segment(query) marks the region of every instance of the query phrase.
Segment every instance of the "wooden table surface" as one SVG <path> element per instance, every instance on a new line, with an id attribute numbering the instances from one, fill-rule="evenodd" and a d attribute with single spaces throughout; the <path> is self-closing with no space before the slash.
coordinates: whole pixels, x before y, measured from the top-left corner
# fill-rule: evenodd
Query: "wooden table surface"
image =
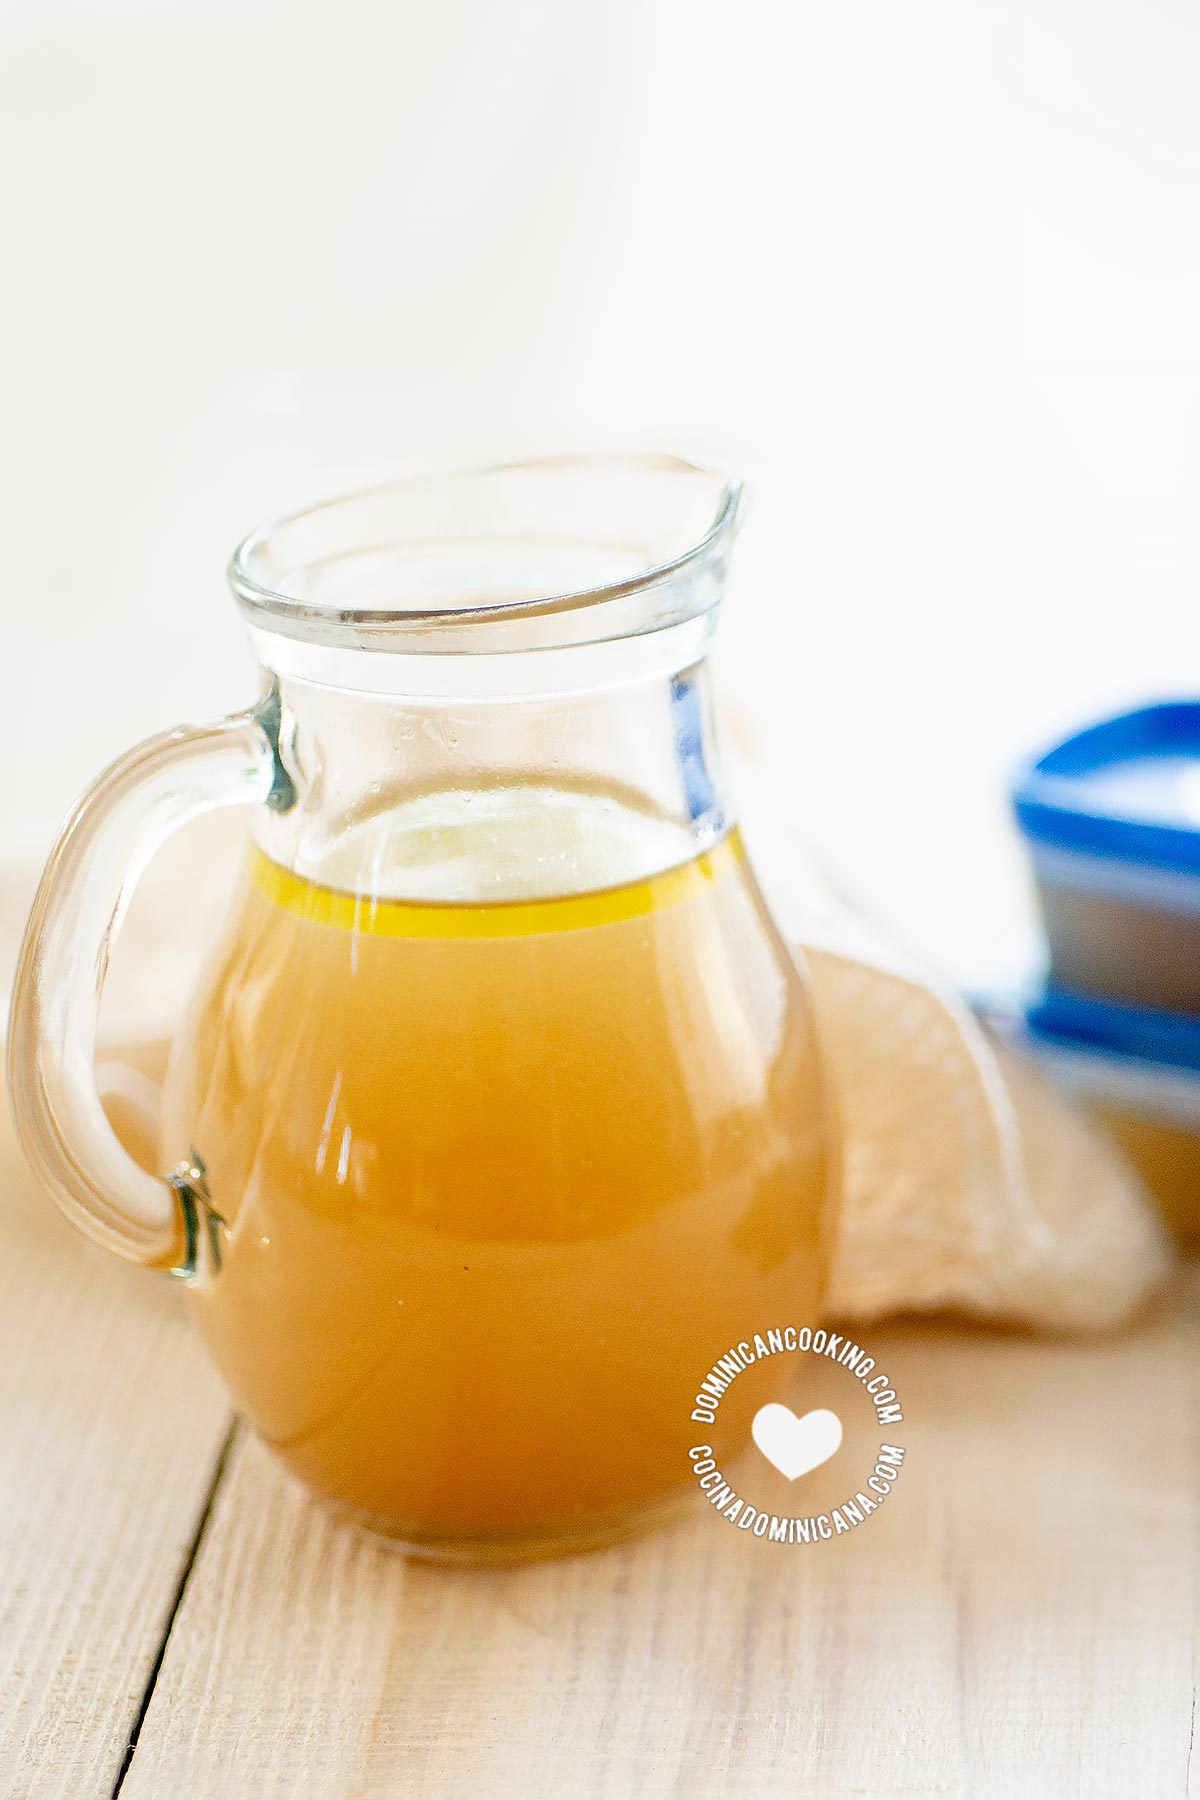
<path id="1" fill-rule="evenodd" d="M 900 1796 L 1165 1796 L 1191 1793 L 1200 1587 L 1200 1281 L 1189 1271 L 1134 1332 L 1085 1346 L 912 1322 L 871 1332 L 904 1393 L 909 1460 L 903 1483 L 868 1529 L 816 1550 L 772 1548 L 729 1528 L 709 1510 L 634 1544 L 576 1560 L 492 1573 L 421 1566 L 374 1543 L 312 1504 L 233 1418 L 168 1281 L 120 1267 L 76 1237 L 34 1187 L 4 1126 L 0 1148 L 0 1788 L 4 1800 L 232 1800 L 292 1795 L 344 1800 L 399 1796 Z"/>

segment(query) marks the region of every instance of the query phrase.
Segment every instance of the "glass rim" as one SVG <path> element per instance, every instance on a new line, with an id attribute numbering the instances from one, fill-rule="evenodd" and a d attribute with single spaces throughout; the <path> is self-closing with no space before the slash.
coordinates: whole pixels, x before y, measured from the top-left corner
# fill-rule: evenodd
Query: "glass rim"
<path id="1" fill-rule="evenodd" d="M 429 638 L 428 647 L 446 652 L 484 646 L 475 627 L 552 619 L 562 614 L 572 642 L 600 641 L 658 627 L 708 608 L 695 604 L 639 626 L 632 625 L 625 606 L 620 629 L 605 628 L 597 615 L 595 632 L 589 636 L 585 619 L 568 619 L 599 607 L 616 626 L 614 602 L 626 602 L 688 576 L 716 556 L 737 532 L 744 504 L 744 484 L 715 470 L 670 455 L 651 452 L 600 451 L 562 454 L 405 477 L 363 486 L 276 517 L 241 538 L 227 566 L 227 579 L 242 612 L 259 629 L 329 645 L 355 644 L 359 648 L 418 648 L 413 637 Z M 418 495 L 422 487 L 431 490 L 497 479 L 556 474 L 694 477 L 720 487 L 706 526 L 675 553 L 615 579 L 517 599 L 497 599 L 443 606 L 346 606 L 304 598 L 264 579 L 254 570 L 284 533 L 332 518 L 340 510 Z"/>

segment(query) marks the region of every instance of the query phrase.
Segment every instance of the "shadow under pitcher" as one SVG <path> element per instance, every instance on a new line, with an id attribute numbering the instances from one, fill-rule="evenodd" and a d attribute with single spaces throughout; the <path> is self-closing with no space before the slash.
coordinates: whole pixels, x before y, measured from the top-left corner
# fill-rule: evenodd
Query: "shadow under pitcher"
<path id="1" fill-rule="evenodd" d="M 267 683 L 260 703 L 217 724 L 168 732 L 131 752 L 104 774 L 69 818 L 43 877 L 22 949 L 8 1046 L 14 1116 L 27 1156 L 64 1211 L 96 1242 L 183 1282 L 195 1321 L 242 1414 L 298 1478 L 343 1511 L 423 1555 L 495 1560 L 586 1548 L 639 1529 L 686 1499 L 695 1386 L 727 1347 L 769 1327 L 817 1318 L 828 1252 L 828 1138 L 809 1000 L 802 977 L 767 913 L 737 834 L 716 745 L 707 656 L 741 504 L 738 485 L 667 457 L 594 455 L 403 482 L 332 501 L 255 532 L 235 553 L 229 574 Z M 112 1132 L 93 1079 L 97 1008 L 112 933 L 130 887 L 163 837 L 198 811 L 256 801 L 246 863 L 225 927 L 175 1039 L 163 1103 L 160 1178 L 135 1164 Z M 747 1442 L 750 1420 L 735 1383 L 705 1439 L 724 1465 Z"/>

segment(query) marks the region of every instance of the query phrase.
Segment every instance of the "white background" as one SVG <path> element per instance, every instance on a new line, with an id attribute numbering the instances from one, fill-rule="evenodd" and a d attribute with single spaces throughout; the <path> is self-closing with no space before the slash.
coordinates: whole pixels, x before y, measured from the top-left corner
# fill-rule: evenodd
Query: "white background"
<path id="1" fill-rule="evenodd" d="M 1200 688 L 1195 591 L 1200 433 L 1200 10 L 1182 0 L 785 0 L 381 0 L 275 6 L 248 0 L 9 0 L 0 36 L 3 659 L 0 753 L 9 854 L 40 850 L 73 794 L 99 765 L 141 734 L 245 702 L 255 685 L 221 571 L 234 540 L 258 519 L 375 475 L 559 448 L 650 444 L 744 473 L 754 493 L 724 632 L 726 691 L 783 796 L 777 803 L 848 883 L 926 950 L 973 974 L 1022 941 L 1029 914 L 1002 788 L 1012 758 L 1061 726 L 1120 701 Z"/>

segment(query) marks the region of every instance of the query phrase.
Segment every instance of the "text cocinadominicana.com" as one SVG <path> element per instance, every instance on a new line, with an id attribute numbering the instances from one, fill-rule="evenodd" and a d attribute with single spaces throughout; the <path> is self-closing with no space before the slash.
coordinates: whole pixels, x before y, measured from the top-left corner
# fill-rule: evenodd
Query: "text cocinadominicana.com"
<path id="1" fill-rule="evenodd" d="M 861 1490 L 830 1512 L 807 1518 L 780 1517 L 763 1513 L 740 1498 L 724 1479 L 713 1460 L 711 1446 L 700 1445 L 688 1451 L 701 1488 L 726 1519 L 757 1537 L 784 1544 L 806 1544 L 829 1539 L 850 1530 L 872 1514 L 890 1492 L 905 1455 L 904 1448 L 881 1444 L 877 1462 L 866 1484 L 873 1494 Z"/>

